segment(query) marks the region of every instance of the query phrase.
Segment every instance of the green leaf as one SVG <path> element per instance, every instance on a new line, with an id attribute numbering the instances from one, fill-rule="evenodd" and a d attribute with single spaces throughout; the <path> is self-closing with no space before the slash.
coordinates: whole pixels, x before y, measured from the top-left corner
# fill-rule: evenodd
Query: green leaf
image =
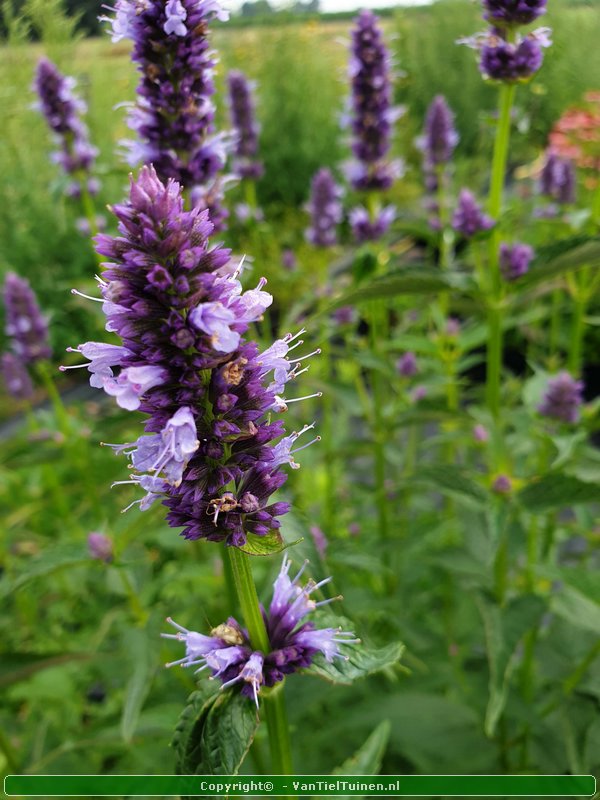
<path id="1" fill-rule="evenodd" d="M 141 711 L 149 693 L 154 675 L 156 663 L 156 655 L 157 651 L 154 634 L 151 642 L 149 632 L 145 630 L 133 629 L 128 632 L 127 637 L 128 645 L 135 656 L 133 672 L 126 688 L 125 697 L 121 721 L 121 734 L 125 742 L 130 742 L 135 731 Z"/>
<path id="2" fill-rule="evenodd" d="M 600 487 L 596 484 L 584 482 L 573 476 L 558 472 L 548 473 L 536 482 L 529 485 L 519 492 L 517 496 L 518 501 L 530 512 L 539 512 L 552 510 L 600 500 Z"/>
<path id="3" fill-rule="evenodd" d="M 541 597 L 533 595 L 525 595 L 511 601 L 505 608 L 501 608 L 486 598 L 479 597 L 478 604 L 484 623 L 490 672 L 489 685 L 489 696 L 485 721 L 485 733 L 490 737 L 494 736 L 495 729 L 503 711 L 507 700 L 510 681 L 516 665 L 516 652 L 517 646 L 525 634 L 538 623 L 545 609 L 545 604 Z"/>
<path id="4" fill-rule="evenodd" d="M 176 753 L 176 773 L 185 775 L 204 774 L 214 775 L 219 774 L 236 775 L 251 744 L 258 726 L 258 716 L 253 701 L 242 695 L 237 688 L 232 691 L 222 692 L 216 682 L 206 681 L 190 697 L 177 725 L 171 744 Z"/>
<path id="5" fill-rule="evenodd" d="M 35 579 L 47 575 L 64 568 L 86 563 L 90 564 L 91 560 L 86 546 L 82 544 L 63 544 L 45 549 L 41 554 L 30 561 L 24 571 L 12 580 L 5 578 L 0 584 L 0 599 L 5 598 Z"/>
<path id="6" fill-rule="evenodd" d="M 332 770 L 332 775 L 350 776 L 365 775 L 378 775 L 389 738 L 391 730 L 390 720 L 383 720 L 375 729 L 357 752 L 340 766 Z"/>
<path id="7" fill-rule="evenodd" d="M 417 482 L 427 482 L 443 493 L 456 496 L 460 499 L 466 500 L 477 505 L 484 504 L 489 500 L 488 493 L 463 470 L 453 466 L 439 466 L 420 469 L 413 479 Z"/>
<path id="8" fill-rule="evenodd" d="M 3 653 L 0 663 L 0 689 L 26 679 L 40 671 L 74 661 L 85 661 L 93 657 L 89 653 L 68 653 L 45 654 L 15 653 Z"/>
<path id="9" fill-rule="evenodd" d="M 215 681 L 204 681 L 199 684 L 199 688 L 191 694 L 176 726 L 171 743 L 176 755 L 176 774 L 195 774 L 195 766 L 198 761 L 198 756 L 196 752 L 200 745 L 202 729 L 207 715 L 219 692 L 219 684 Z"/>
<path id="10" fill-rule="evenodd" d="M 328 662 L 321 653 L 316 655 L 311 666 L 302 672 L 318 676 L 336 684 L 350 685 L 354 681 L 393 666 L 399 661 L 405 648 L 402 643 L 393 643 L 382 648 L 370 648 L 360 643 L 340 647 L 345 658 L 335 658 L 333 662 Z M 320 614 L 317 621 L 320 627 L 333 627 L 345 630 L 352 630 L 352 623 L 344 617 L 335 617 L 331 615 Z"/>
<path id="11" fill-rule="evenodd" d="M 277 530 L 273 530 L 264 536 L 258 536 L 254 534 L 247 534 L 247 539 L 246 544 L 238 548 L 249 555 L 256 556 L 268 556 L 279 553 L 295 545 L 303 539 L 301 538 L 289 543 L 285 542 L 280 534 Z"/>
<path id="12" fill-rule="evenodd" d="M 202 759 L 196 768 L 196 774 L 223 775 L 236 775 L 250 747 L 259 724 L 258 714 L 254 702 L 237 690 L 221 693 L 209 710 L 203 727 L 201 751 Z"/>
<path id="13" fill-rule="evenodd" d="M 578 628 L 586 630 L 600 636 L 600 604 L 571 585 L 565 584 L 553 595 L 551 602 L 551 609 L 555 614 Z"/>
<path id="14" fill-rule="evenodd" d="M 332 310 L 341 306 L 357 304 L 367 300 L 380 299 L 385 299 L 399 295 L 412 294 L 435 294 L 441 291 L 459 287 L 461 283 L 459 276 L 444 274 L 439 271 L 426 267 L 419 268 L 412 266 L 393 271 L 383 276 L 377 277 L 348 292 L 335 300 L 322 314 L 329 314 Z"/>
<path id="15" fill-rule="evenodd" d="M 526 275 L 519 279 L 519 285 L 526 287 L 531 287 L 548 281 L 561 274 L 574 271 L 586 266 L 600 267 L 600 238 L 592 237 L 578 236 L 563 240 L 550 246 L 538 249 L 536 257 Z"/>

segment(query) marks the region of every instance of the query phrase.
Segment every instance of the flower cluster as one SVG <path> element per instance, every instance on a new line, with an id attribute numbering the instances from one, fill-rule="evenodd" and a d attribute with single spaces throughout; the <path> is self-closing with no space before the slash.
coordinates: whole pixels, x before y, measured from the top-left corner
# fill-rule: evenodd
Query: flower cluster
<path id="1" fill-rule="evenodd" d="M 513 281 L 525 274 L 528 271 L 530 263 L 534 256 L 534 251 L 532 247 L 523 243 L 518 243 L 511 245 L 501 242 L 499 254 L 499 265 L 500 271 L 504 279 L 508 281 Z"/>
<path id="2" fill-rule="evenodd" d="M 514 82 L 528 80 L 539 70 L 543 61 L 543 49 L 551 45 L 550 28 L 539 28 L 524 35 L 514 30 L 520 26 L 529 24 L 545 13 L 546 0 L 483 0 L 484 17 L 492 26 L 486 31 L 458 41 L 479 51 L 480 57 L 479 65 L 481 73 L 488 79 L 505 82 Z"/>
<path id="3" fill-rule="evenodd" d="M 579 410 L 583 400 L 583 392 L 584 386 L 583 382 L 575 379 L 568 372 L 564 371 L 550 379 L 538 410 L 541 415 L 568 423 L 576 423 L 579 418 Z"/>
<path id="4" fill-rule="evenodd" d="M 575 202 L 575 188 L 576 184 L 574 163 L 569 159 L 561 157 L 549 150 L 547 154 L 540 178 L 540 190 L 542 194 L 561 205 L 567 205 Z"/>
<path id="5" fill-rule="evenodd" d="M 385 234 L 396 217 L 396 213 L 395 209 L 391 204 L 378 210 L 373 219 L 367 209 L 362 206 L 358 206 L 352 209 L 349 213 L 349 221 L 354 239 L 359 243 L 376 240 Z"/>
<path id="6" fill-rule="evenodd" d="M 35 107 L 41 111 L 54 134 L 59 148 L 53 155 L 53 160 L 61 166 L 70 179 L 66 192 L 72 197 L 79 197 L 83 186 L 91 195 L 97 193 L 100 183 L 91 174 L 98 151 L 90 144 L 88 131 L 82 117 L 86 110 L 85 104 L 73 91 L 76 83 L 73 78 L 62 75 L 56 66 L 46 58 L 41 58 L 37 66 L 34 87 L 39 99 Z"/>
<path id="7" fill-rule="evenodd" d="M 287 503 L 269 503 L 270 496 L 287 480 L 281 465 L 295 466 L 295 441 L 313 425 L 285 437 L 282 421 L 271 421 L 271 413 L 284 411 L 290 401 L 283 397 L 285 385 L 303 371 L 303 357 L 287 358 L 291 350 L 303 343 L 289 334 L 261 352 L 255 343 L 243 338 L 250 324 L 258 320 L 272 301 L 261 279 L 255 289 L 243 292 L 227 250 L 209 246 L 208 238 L 213 227 L 205 210 L 184 211 L 181 186 L 171 180 L 163 184 L 152 167 L 143 167 L 137 181 L 132 180 L 128 203 L 112 208 L 119 222 L 119 236 L 99 235 L 96 240 L 98 252 L 110 259 L 100 283 L 107 330 L 120 336 L 122 345 L 88 342 L 75 350 L 88 359 L 92 385 L 103 388 L 123 408 L 147 413 L 146 434 L 131 444 L 113 445 L 117 453 L 126 453 L 135 471 L 130 480 L 147 492 L 138 502 L 143 510 L 159 499 L 169 508 L 167 519 L 172 527 L 182 527 L 185 538 L 223 541 L 239 547 L 245 544 L 248 534 L 265 535 L 279 527 L 278 517 L 288 511 Z"/>
<path id="8" fill-rule="evenodd" d="M 333 247 L 337 242 L 337 227 L 342 220 L 343 214 L 341 199 L 343 193 L 341 187 L 336 184 L 330 171 L 323 167 L 313 177 L 311 184 L 311 193 L 307 209 L 311 216 L 311 225 L 306 231 L 306 238 L 312 244 L 319 247 Z"/>
<path id="9" fill-rule="evenodd" d="M 257 159 L 258 147 L 258 137 L 260 129 L 256 120 L 253 95 L 254 86 L 241 71 L 233 70 L 228 73 L 228 86 L 232 126 L 236 135 L 234 172 L 242 178 L 257 180 L 263 173 L 263 164 Z"/>
<path id="10" fill-rule="evenodd" d="M 224 165 L 227 153 L 227 144 L 224 136 L 213 135 L 215 110 L 211 97 L 214 93 L 213 75 L 216 62 L 207 40 L 207 25 L 213 18 L 226 19 L 228 14 L 213 0 L 116 0 L 114 17 L 103 18 L 111 24 L 113 42 L 129 37 L 133 42 L 132 57 L 141 76 L 137 90 L 138 102 L 129 114 L 129 125 L 137 134 L 137 140 L 124 142 L 132 164 L 153 164 L 161 180 L 174 179 L 187 189 L 210 183 Z"/>
<path id="11" fill-rule="evenodd" d="M 0 366 L 4 384 L 7 391 L 14 398 L 20 400 L 29 400 L 33 395 L 33 385 L 27 369 L 21 360 L 13 353 L 7 352 L 2 354 L 1 359 Z"/>
<path id="12" fill-rule="evenodd" d="M 306 566 L 304 565 L 292 581 L 289 576 L 290 560 L 284 557 L 281 569 L 273 586 L 273 595 L 268 611 L 262 611 L 270 647 L 267 653 L 253 649 L 246 632 L 232 616 L 223 624 L 212 630 L 209 636 L 185 629 L 169 618 L 166 620 L 178 630 L 177 634 L 161 634 L 165 638 L 179 640 L 185 644 L 186 652 L 184 657 L 166 666 L 180 665 L 184 667 L 197 666 L 197 672 L 209 669 L 213 678 L 219 678 L 224 688 L 241 683 L 241 693 L 253 699 L 257 705 L 261 687 L 272 687 L 287 675 L 309 666 L 319 651 L 330 663 L 336 658 L 345 658 L 340 651 L 340 645 L 358 643 L 353 633 L 334 628 L 317 628 L 313 622 L 306 619 L 309 613 L 333 600 L 314 601 L 311 597 L 320 587 L 329 582 L 330 578 L 317 583 L 310 581 L 302 588 L 298 582 Z"/>
<path id="13" fill-rule="evenodd" d="M 595 174 L 586 181 L 591 188 L 595 188 L 597 177 L 595 173 L 600 172 L 600 91 L 585 93 L 583 107 L 574 107 L 567 109 L 553 127 L 549 135 L 549 147 L 557 156 L 570 160 L 579 168 L 591 171 Z"/>
<path id="14" fill-rule="evenodd" d="M 402 162 L 388 160 L 393 125 L 402 113 L 401 109 L 392 106 L 392 89 L 390 77 L 391 61 L 377 18 L 370 10 L 364 10 L 358 15 L 352 35 L 352 44 L 349 71 L 352 87 L 352 103 L 351 128 L 353 135 L 352 151 L 356 159 L 349 168 L 349 176 L 353 187 L 358 190 L 385 190 L 390 188 L 396 178 L 401 176 L 403 169 Z"/>
<path id="15" fill-rule="evenodd" d="M 467 239 L 471 238 L 477 234 L 490 229 L 494 224 L 494 220 L 483 212 L 474 195 L 468 189 L 462 189 L 459 195 L 458 202 L 452 220 L 452 225 L 453 229 Z"/>
<path id="16" fill-rule="evenodd" d="M 458 134 L 454 126 L 454 116 L 444 97 L 439 95 L 434 98 L 427 111 L 423 136 L 419 139 L 418 143 L 423 153 L 425 169 L 426 173 L 448 163 L 459 140 Z"/>
<path id="17" fill-rule="evenodd" d="M 27 280 L 20 277 L 14 273 L 8 273 L 5 279 L 3 294 L 6 314 L 5 331 L 11 342 L 12 349 L 22 364 L 32 364 L 40 360 L 50 358 L 51 350 L 49 343 L 47 321 L 40 309 L 35 294 Z"/>

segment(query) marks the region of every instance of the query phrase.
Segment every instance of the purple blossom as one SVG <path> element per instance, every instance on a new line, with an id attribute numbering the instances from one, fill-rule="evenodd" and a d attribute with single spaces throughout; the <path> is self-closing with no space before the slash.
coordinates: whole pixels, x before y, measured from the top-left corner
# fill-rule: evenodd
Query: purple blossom
<path id="1" fill-rule="evenodd" d="M 167 622 L 177 629 L 177 634 L 160 634 L 165 638 L 184 642 L 186 651 L 184 657 L 166 665 L 169 666 L 198 667 L 197 672 L 209 670 L 213 678 L 219 678 L 223 688 L 240 685 L 242 694 L 253 699 L 258 708 L 258 697 L 262 687 L 271 687 L 296 671 L 309 667 L 319 652 L 330 662 L 337 658 L 346 658 L 341 651 L 341 646 L 358 643 L 353 633 L 336 628 L 317 628 L 314 622 L 306 619 L 316 609 L 338 598 L 316 601 L 311 597 L 318 589 L 329 582 L 329 578 L 317 583 L 311 580 L 302 589 L 298 582 L 306 567 L 307 561 L 292 581 L 289 577 L 290 561 L 284 557 L 280 572 L 273 585 L 273 596 L 268 611 L 262 611 L 270 647 L 268 652 L 255 651 L 250 644 L 246 632 L 232 616 L 223 624 L 212 630 L 209 636 L 188 630 L 168 618 Z"/>
<path id="2" fill-rule="evenodd" d="M 476 442 L 481 443 L 486 443 L 489 439 L 489 433 L 487 429 L 481 424 L 476 424 L 473 429 L 473 436 Z"/>
<path id="3" fill-rule="evenodd" d="M 8 393 L 17 400 L 29 400 L 33 396 L 34 390 L 31 379 L 23 362 L 19 357 L 12 353 L 7 352 L 2 354 L 1 361 L 1 371 L 4 384 Z"/>
<path id="4" fill-rule="evenodd" d="M 530 263 L 535 254 L 533 248 L 526 244 L 522 243 L 511 245 L 501 242 L 499 254 L 499 265 L 501 273 L 504 279 L 508 281 L 514 281 L 523 275 L 528 271 Z"/>
<path id="5" fill-rule="evenodd" d="M 503 474 L 499 474 L 494 480 L 492 484 L 492 491 L 498 494 L 508 494 L 512 489 L 512 482 L 509 476 Z"/>
<path id="6" fill-rule="evenodd" d="M 329 543 L 324 533 L 320 527 L 316 526 L 310 526 L 310 532 L 317 551 L 322 560 L 325 557 L 327 548 Z"/>
<path id="7" fill-rule="evenodd" d="M 583 399 L 583 392 L 584 386 L 583 382 L 575 379 L 568 372 L 564 371 L 548 381 L 547 387 L 538 410 L 541 415 L 569 423 L 576 423 L 579 418 L 579 412 Z"/>
<path id="8" fill-rule="evenodd" d="M 494 220 L 483 212 L 474 195 L 468 189 L 462 189 L 459 195 L 458 202 L 452 220 L 452 226 L 455 231 L 459 233 L 467 239 L 471 238 L 477 234 L 490 229 L 494 224 Z"/>
<path id="9" fill-rule="evenodd" d="M 243 547 L 249 534 L 261 536 L 280 528 L 279 517 L 289 509 L 285 502 L 270 502 L 271 495 L 285 482 L 284 462 L 294 467 L 292 443 L 300 434 L 285 437 L 283 423 L 270 417 L 301 398 L 283 396 L 286 385 L 304 371 L 303 362 L 308 356 L 289 357 L 290 352 L 303 344 L 298 334 L 285 336 L 263 351 L 244 337 L 250 324 L 260 319 L 272 300 L 261 279 L 256 287 L 244 292 L 228 250 L 210 246 L 208 239 L 213 227 L 205 209 L 184 210 L 181 187 L 172 180 L 163 185 L 152 167 L 143 167 L 137 180 L 132 180 L 129 201 L 112 209 L 119 222 L 119 236 L 99 235 L 96 239 L 97 251 L 109 259 L 100 284 L 107 329 L 120 337 L 122 345 L 88 342 L 76 349 L 87 359 L 93 385 L 101 385 L 124 408 L 146 413 L 145 434 L 132 444 L 110 446 L 131 459 L 135 471 L 129 482 L 139 485 L 145 494 L 137 503 L 143 511 L 159 499 L 170 509 L 166 519 L 172 527 L 182 528 L 185 538 L 222 541 Z"/>
<path id="10" fill-rule="evenodd" d="M 380 238 L 386 233 L 396 216 L 396 212 L 394 206 L 388 205 L 379 210 L 372 220 L 367 209 L 362 206 L 358 206 L 352 209 L 349 213 L 349 220 L 354 238 L 359 243 L 376 240 Z"/>
<path id="11" fill-rule="evenodd" d="M 358 314 L 356 308 L 351 305 L 338 307 L 332 314 L 332 320 L 338 325 L 344 325 L 355 324 L 358 319 Z"/>
<path id="12" fill-rule="evenodd" d="M 81 194 L 82 186 L 91 194 L 97 193 L 100 183 L 90 175 L 99 150 L 90 144 L 88 131 L 82 117 L 86 110 L 85 104 L 73 92 L 76 83 L 73 78 L 62 75 L 56 66 L 44 57 L 38 62 L 34 84 L 39 99 L 36 106 L 43 114 L 49 127 L 53 132 L 59 149 L 52 156 L 52 160 L 59 165 L 72 178 L 66 193 L 77 198 Z"/>
<path id="13" fill-rule="evenodd" d="M 407 351 L 396 361 L 396 368 L 399 374 L 403 377 L 412 377 L 418 373 L 418 366 L 416 357 L 413 352 Z"/>
<path id="14" fill-rule="evenodd" d="M 47 322 L 39 307 L 36 296 L 27 280 L 9 271 L 5 279 L 3 292 L 6 315 L 5 320 L 5 332 L 11 341 L 11 348 L 23 364 L 32 364 L 37 361 L 51 357 L 51 350 L 49 344 Z"/>
<path id="15" fill-rule="evenodd" d="M 329 169 L 321 168 L 313 177 L 311 184 L 311 194 L 310 199 L 306 207 L 311 216 L 311 225 L 306 232 L 306 239 L 312 244 L 319 247 L 331 247 L 337 244 L 337 227 L 342 220 L 343 214 L 341 199 L 343 193 L 341 187 L 336 184 Z"/>
<path id="16" fill-rule="evenodd" d="M 573 162 L 569 159 L 563 158 L 550 151 L 547 153 L 545 162 L 540 179 L 540 189 L 541 193 L 557 203 L 565 205 L 575 202 L 575 190 L 576 186 L 575 169 Z"/>
<path id="17" fill-rule="evenodd" d="M 444 97 L 439 95 L 434 98 L 427 111 L 424 134 L 418 142 L 423 152 L 425 166 L 435 172 L 435 168 L 448 163 L 460 138 L 454 126 L 454 116 Z"/>
<path id="18" fill-rule="evenodd" d="M 110 24 L 113 42 L 129 37 L 133 42 L 132 58 L 139 68 L 140 80 L 137 90 L 138 102 L 129 115 L 128 124 L 136 133 L 138 141 L 124 141 L 131 164 L 152 163 L 163 181 L 172 177 L 188 189 L 210 183 L 225 162 L 227 147 L 226 138 L 213 135 L 215 110 L 211 97 L 214 93 L 213 73 L 216 62 L 207 37 L 207 25 L 213 18 L 226 19 L 228 14 L 213 0 L 132 0 L 116 0 L 113 17 L 102 17 Z"/>
<path id="19" fill-rule="evenodd" d="M 357 162 L 352 169 L 351 180 L 353 187 L 358 190 L 388 190 L 394 181 L 403 171 L 400 162 L 390 163 L 387 159 L 390 147 L 393 125 L 401 115 L 401 109 L 392 107 L 391 59 L 383 38 L 378 19 L 370 10 L 362 10 L 355 20 L 355 26 L 353 30 L 349 71 L 352 89 L 352 103 L 351 126 L 353 137 L 352 150 Z"/>
<path id="20" fill-rule="evenodd" d="M 253 93 L 255 85 L 249 81 L 242 71 L 232 70 L 228 75 L 229 100 L 232 124 L 236 136 L 234 170 L 241 178 L 256 180 L 262 176 L 264 170 L 262 164 L 257 158 L 260 128 L 256 120 Z"/>
<path id="21" fill-rule="evenodd" d="M 282 266 L 288 271 L 293 271 L 297 266 L 297 260 L 296 256 L 294 252 L 291 248 L 284 248 L 281 254 L 281 258 Z"/>
<path id="22" fill-rule="evenodd" d="M 99 532 L 91 532 L 88 536 L 87 540 L 89 555 L 94 559 L 101 560 L 107 563 L 113 560 L 113 543 L 111 539 L 104 534 Z"/>
<path id="23" fill-rule="evenodd" d="M 462 41 L 480 51 L 480 57 L 479 68 L 484 77 L 493 80 L 508 82 L 524 81 L 532 77 L 541 67 L 543 60 L 543 49 L 551 45 L 548 28 L 540 28 L 524 36 L 518 35 L 514 41 L 509 41 L 503 37 L 502 32 L 496 29 L 475 36 Z"/>
<path id="24" fill-rule="evenodd" d="M 546 4 L 547 0 L 483 0 L 483 3 L 485 11 L 484 16 L 492 25 L 499 27 L 509 26 L 528 25 L 537 19 L 546 12 Z"/>

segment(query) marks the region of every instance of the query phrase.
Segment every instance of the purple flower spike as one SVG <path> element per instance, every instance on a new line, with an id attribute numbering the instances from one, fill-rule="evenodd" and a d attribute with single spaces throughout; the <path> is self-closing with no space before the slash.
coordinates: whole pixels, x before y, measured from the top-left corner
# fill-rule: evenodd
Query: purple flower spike
<path id="1" fill-rule="evenodd" d="M 484 16 L 492 25 L 499 27 L 509 27 L 523 25 L 527 25 L 533 22 L 546 12 L 546 4 L 547 0 L 483 0 L 483 3 L 485 11 Z"/>
<path id="2" fill-rule="evenodd" d="M 31 379 L 21 359 L 12 353 L 3 353 L 1 359 L 1 371 L 5 387 L 8 393 L 17 400 L 29 400 L 33 395 L 34 391 Z"/>
<path id="3" fill-rule="evenodd" d="M 37 361 L 51 357 L 51 350 L 49 344 L 47 322 L 41 311 L 34 293 L 28 281 L 11 272 L 6 275 L 3 292 L 6 312 L 6 319 L 5 332 L 10 339 L 12 348 L 23 364 L 32 364 Z"/>
<path id="4" fill-rule="evenodd" d="M 111 539 L 104 534 L 97 532 L 91 532 L 88 536 L 87 540 L 89 553 L 92 558 L 109 563 L 113 558 L 113 543 Z"/>
<path id="5" fill-rule="evenodd" d="M 328 169 L 321 169 L 313 177 L 311 185 L 311 196 L 306 208 L 311 216 L 311 225 L 306 232 L 306 239 L 312 244 L 319 247 L 331 247 L 337 244 L 337 227 L 342 220 L 343 213 L 341 201 L 342 193 L 341 187 L 336 184 L 331 173 Z"/>
<path id="6" fill-rule="evenodd" d="M 288 504 L 269 500 L 286 479 L 283 465 L 297 466 L 293 455 L 317 439 L 295 448 L 294 442 L 304 430 L 286 437 L 282 421 L 271 419 L 274 412 L 285 411 L 289 403 L 306 398 L 284 396 L 285 385 L 305 370 L 304 360 L 318 353 L 288 357 L 303 342 L 290 333 L 263 351 L 244 337 L 250 325 L 260 319 L 273 300 L 261 278 L 256 287 L 244 292 L 238 277 L 242 267 L 232 265 L 229 251 L 209 244 L 208 238 L 214 228 L 205 209 L 184 210 L 181 186 L 171 180 L 163 184 L 152 167 L 143 167 L 137 180 L 132 180 L 129 201 L 112 209 L 119 222 L 119 236 L 99 235 L 96 240 L 97 251 L 109 260 L 99 284 L 107 330 L 120 336 L 121 345 L 87 342 L 74 350 L 85 358 L 93 386 L 101 386 L 123 408 L 146 413 L 145 434 L 132 444 L 111 445 L 116 453 L 128 456 L 134 471 L 129 481 L 146 493 L 134 503 L 144 510 L 160 499 L 169 509 L 167 521 L 189 539 L 206 539 L 243 547 L 249 534 L 263 536 L 277 530 Z"/>
<path id="7" fill-rule="evenodd" d="M 351 127 L 353 138 L 352 150 L 357 162 L 351 168 L 350 176 L 353 187 L 358 190 L 385 190 L 390 188 L 396 178 L 403 173 L 401 162 L 387 162 L 394 122 L 401 116 L 401 109 L 392 107 L 391 59 L 383 38 L 378 19 L 370 10 L 362 10 L 356 19 L 352 35 L 351 55 L 349 67 L 349 75 L 352 86 L 352 104 Z"/>
<path id="8" fill-rule="evenodd" d="M 454 126 L 454 116 L 444 97 L 439 95 L 434 98 L 427 111 L 424 134 L 419 143 L 423 151 L 425 164 L 434 169 L 439 165 L 447 164 L 451 158 L 459 139 L 458 134 Z"/>
<path id="9" fill-rule="evenodd" d="M 492 484 L 492 491 L 497 494 L 504 495 L 509 494 L 512 489 L 512 482 L 509 476 L 503 474 L 499 474 L 494 480 Z"/>
<path id="10" fill-rule="evenodd" d="M 413 352 L 407 351 L 397 360 L 396 366 L 398 373 L 403 377 L 412 377 L 418 373 L 418 366 L 416 357 Z"/>
<path id="11" fill-rule="evenodd" d="M 501 273 L 505 280 L 509 281 L 513 281 L 525 274 L 529 270 L 529 265 L 535 254 L 533 248 L 526 244 L 520 243 L 509 245 L 505 243 L 500 243 L 499 264 Z"/>
<path id="12" fill-rule="evenodd" d="M 483 212 L 474 195 L 468 189 L 462 189 L 459 195 L 457 206 L 453 215 L 452 224 L 453 229 L 467 239 L 471 238 L 477 234 L 490 229 L 494 224 L 493 219 Z"/>
<path id="13" fill-rule="evenodd" d="M 227 15 L 215 0 L 134 0 L 116 0 L 113 16 L 101 18 L 110 24 L 113 42 L 129 37 L 133 42 L 132 57 L 141 76 L 137 90 L 138 102 L 129 114 L 128 125 L 136 132 L 137 140 L 124 142 L 130 164 L 152 163 L 162 180 L 173 178 L 188 189 L 210 183 L 225 162 L 227 151 L 226 137 L 214 135 L 215 108 L 211 98 L 214 93 L 213 75 L 216 62 L 207 37 L 208 24 L 213 18 L 226 19 Z"/>
<path id="14" fill-rule="evenodd" d="M 97 194 L 100 184 L 91 174 L 98 151 L 89 142 L 88 130 L 82 118 L 86 110 L 85 103 L 74 94 L 75 80 L 61 74 L 55 65 L 44 57 L 38 62 L 34 86 L 39 99 L 36 107 L 41 111 L 54 135 L 59 148 L 52 157 L 72 179 L 67 189 L 67 194 L 77 198 L 81 193 L 83 185 L 90 194 Z"/>
<path id="15" fill-rule="evenodd" d="M 169 666 L 198 667 L 197 672 L 209 669 L 212 677 L 221 679 L 222 687 L 241 686 L 241 693 L 254 700 L 257 706 L 261 687 L 271 687 L 284 680 L 285 676 L 309 666 L 319 651 L 330 663 L 336 658 L 344 658 L 340 646 L 359 643 L 352 633 L 336 628 L 316 628 L 314 622 L 305 619 L 319 607 L 338 599 L 315 601 L 311 596 L 331 578 L 317 583 L 310 581 L 301 589 L 298 582 L 306 566 L 307 561 L 292 581 L 289 577 L 290 561 L 284 557 L 280 572 L 273 586 L 273 597 L 268 610 L 263 612 L 270 648 L 266 653 L 252 649 L 245 632 L 233 617 L 212 630 L 209 636 L 185 629 L 168 617 L 167 621 L 178 631 L 174 634 L 160 634 L 165 638 L 177 640 L 185 643 L 186 653 L 184 657 L 166 665 Z"/>
<path id="16" fill-rule="evenodd" d="M 543 60 L 543 48 L 550 46 L 551 42 L 548 35 L 549 30 L 543 28 L 535 31 L 524 37 L 518 36 L 514 42 L 510 42 L 493 32 L 481 39 L 480 52 L 480 70 L 484 77 L 493 80 L 508 82 L 524 81 L 532 77 L 541 67 Z"/>
<path id="17" fill-rule="evenodd" d="M 396 215 L 395 208 L 391 205 L 385 207 L 378 212 L 374 220 L 371 219 L 368 210 L 361 205 L 352 209 L 349 214 L 349 219 L 353 235 L 358 244 L 379 239 L 386 233 L 394 220 Z"/>
<path id="18" fill-rule="evenodd" d="M 560 205 L 567 205 L 575 202 L 576 177 L 574 163 L 567 159 L 548 151 L 540 179 L 540 189 L 541 193 Z"/>
<path id="19" fill-rule="evenodd" d="M 242 178 L 256 180 L 261 177 L 264 171 L 262 163 L 256 158 L 258 151 L 258 139 L 260 128 L 256 120 L 253 93 L 255 87 L 241 71 L 233 70 L 228 74 L 229 99 L 232 124 L 236 136 L 234 172 Z"/>
<path id="20" fill-rule="evenodd" d="M 575 379 L 568 372 L 563 371 L 549 381 L 542 402 L 538 408 L 538 412 L 543 416 L 573 424 L 579 420 L 579 413 L 583 400 L 583 392 L 584 386 L 583 382 Z"/>

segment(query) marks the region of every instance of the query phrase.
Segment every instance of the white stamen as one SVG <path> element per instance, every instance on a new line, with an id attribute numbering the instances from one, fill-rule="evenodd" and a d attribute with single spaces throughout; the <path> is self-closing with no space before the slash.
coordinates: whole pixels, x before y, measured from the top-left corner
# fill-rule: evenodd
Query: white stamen
<path id="1" fill-rule="evenodd" d="M 96 298 L 85 294 L 75 289 L 71 289 L 71 293 L 73 294 L 81 297 L 95 302 L 103 303 L 105 302 L 103 298 Z"/>

